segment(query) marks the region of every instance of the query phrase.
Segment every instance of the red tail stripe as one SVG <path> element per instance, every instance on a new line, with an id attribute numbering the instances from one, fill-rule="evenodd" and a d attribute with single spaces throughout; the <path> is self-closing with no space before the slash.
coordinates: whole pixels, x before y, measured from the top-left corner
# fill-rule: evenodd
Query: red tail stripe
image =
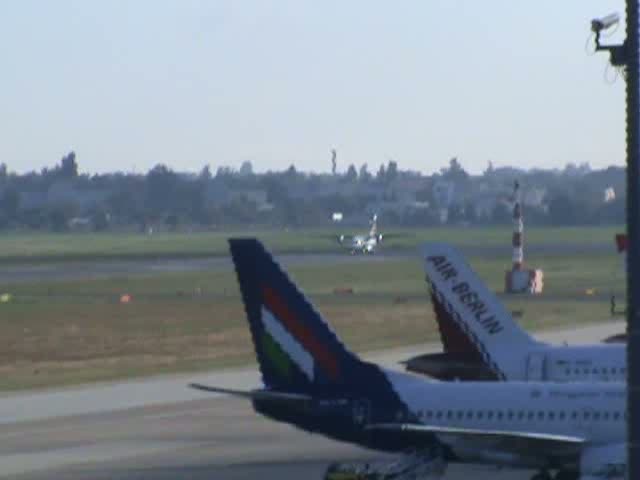
<path id="1" fill-rule="evenodd" d="M 627 236 L 624 234 L 616 234 L 616 238 L 615 236 L 618 252 L 622 252 L 627 250 L 627 245 L 628 247 L 627 240 Z"/>
<path id="2" fill-rule="evenodd" d="M 446 353 L 464 354 L 474 358 L 474 360 L 480 363 L 484 363 L 481 353 L 473 343 L 454 320 L 434 294 L 432 292 L 431 298 L 444 349 Z"/>
<path id="3" fill-rule="evenodd" d="M 263 286 L 263 299 L 268 309 L 282 322 L 285 327 L 305 348 L 314 358 L 329 377 L 335 380 L 339 375 L 339 369 L 337 361 L 334 355 L 326 349 L 324 345 L 316 339 L 311 331 L 300 322 L 287 306 L 270 287 Z"/>

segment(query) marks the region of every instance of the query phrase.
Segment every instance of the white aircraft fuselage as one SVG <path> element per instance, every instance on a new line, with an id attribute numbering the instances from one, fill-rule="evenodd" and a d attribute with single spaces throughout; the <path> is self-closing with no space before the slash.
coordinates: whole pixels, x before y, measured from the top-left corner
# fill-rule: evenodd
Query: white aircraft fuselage
<path id="1" fill-rule="evenodd" d="M 502 466 L 539 469 L 543 479 L 548 471 L 558 471 L 557 479 L 601 480 L 621 477 L 626 472 L 626 384 L 619 382 L 437 382 L 420 376 L 389 370 L 362 360 L 347 348 L 259 242 L 253 239 L 231 239 L 230 245 L 253 341 L 265 388 L 249 391 L 233 391 L 198 385 L 194 387 L 250 398 L 256 411 L 266 416 L 327 437 L 378 450 L 415 455 L 423 466 L 451 463 L 483 463 Z M 497 333 L 500 324 L 484 322 Z"/>

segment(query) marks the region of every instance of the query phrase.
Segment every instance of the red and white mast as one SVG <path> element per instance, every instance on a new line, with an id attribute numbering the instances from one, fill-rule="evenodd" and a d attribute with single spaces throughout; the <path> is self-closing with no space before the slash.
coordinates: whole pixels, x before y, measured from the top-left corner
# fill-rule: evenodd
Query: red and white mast
<path id="1" fill-rule="evenodd" d="M 520 187 L 518 181 L 515 181 L 512 199 L 513 203 L 513 230 L 512 243 L 513 253 L 511 270 L 505 271 L 505 291 L 508 293 L 517 293 L 538 294 L 542 293 L 543 287 L 543 271 L 539 269 L 526 269 L 524 265 L 523 242 L 524 238 L 523 229 L 523 219 L 521 203 Z"/>
<path id="2" fill-rule="evenodd" d="M 513 234 L 512 238 L 513 256 L 512 271 L 518 271 L 522 269 L 524 260 L 523 253 L 523 223 L 522 210 L 520 204 L 520 194 L 518 181 L 516 180 L 514 184 L 513 200 L 514 204 L 513 213 Z"/>

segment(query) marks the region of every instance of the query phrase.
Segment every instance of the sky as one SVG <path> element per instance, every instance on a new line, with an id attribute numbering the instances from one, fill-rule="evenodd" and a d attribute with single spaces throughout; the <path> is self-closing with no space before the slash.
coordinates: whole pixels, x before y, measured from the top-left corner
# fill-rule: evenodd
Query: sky
<path id="1" fill-rule="evenodd" d="M 204 165 L 237 167 L 249 159 L 256 171 L 283 170 L 293 163 L 300 170 L 322 172 L 330 171 L 330 150 L 336 148 L 339 172 L 367 162 L 370 172 L 393 158 L 402 169 L 436 172 L 454 156 L 472 173 L 481 173 L 491 160 L 494 166 L 561 168 L 567 163 L 589 162 L 593 168 L 624 164 L 624 81 L 609 68 L 607 54 L 589 55 L 590 19 L 625 9 L 622 1 L 589 0 L 518 2 L 491 0 L 322 0 L 101 0 L 0 0 L 0 159 L 11 171 L 24 172 L 54 165 L 70 150 L 75 150 L 81 172 L 135 171 L 141 174 L 160 162 L 178 171 L 199 171 Z M 623 41 L 624 25 L 608 41 Z"/>

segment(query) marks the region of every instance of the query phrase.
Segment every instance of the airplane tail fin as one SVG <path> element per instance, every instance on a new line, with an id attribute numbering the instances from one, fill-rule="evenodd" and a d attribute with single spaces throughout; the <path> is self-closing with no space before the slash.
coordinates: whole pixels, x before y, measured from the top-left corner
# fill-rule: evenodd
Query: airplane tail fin
<path id="1" fill-rule="evenodd" d="M 522 362 L 513 361 L 520 357 L 527 348 L 538 343 L 517 324 L 501 302 L 486 286 L 456 249 L 447 244 L 427 243 L 424 247 L 424 256 L 426 279 L 430 286 L 434 309 L 445 351 L 456 353 L 473 354 L 495 373 L 499 379 L 508 379 L 523 374 L 513 370 L 521 367 Z"/>
<path id="2" fill-rule="evenodd" d="M 350 379 L 350 371 L 362 362 L 343 345 L 329 326 L 257 239 L 229 239 L 230 248 L 238 279 L 257 357 L 265 386 L 271 389 L 290 392 L 309 393 L 320 390 L 325 393 L 335 389 L 343 389 Z"/>
<path id="3" fill-rule="evenodd" d="M 369 237 L 376 237 L 377 235 L 377 214 L 374 214 L 371 220 L 371 225 L 369 233 Z"/>

